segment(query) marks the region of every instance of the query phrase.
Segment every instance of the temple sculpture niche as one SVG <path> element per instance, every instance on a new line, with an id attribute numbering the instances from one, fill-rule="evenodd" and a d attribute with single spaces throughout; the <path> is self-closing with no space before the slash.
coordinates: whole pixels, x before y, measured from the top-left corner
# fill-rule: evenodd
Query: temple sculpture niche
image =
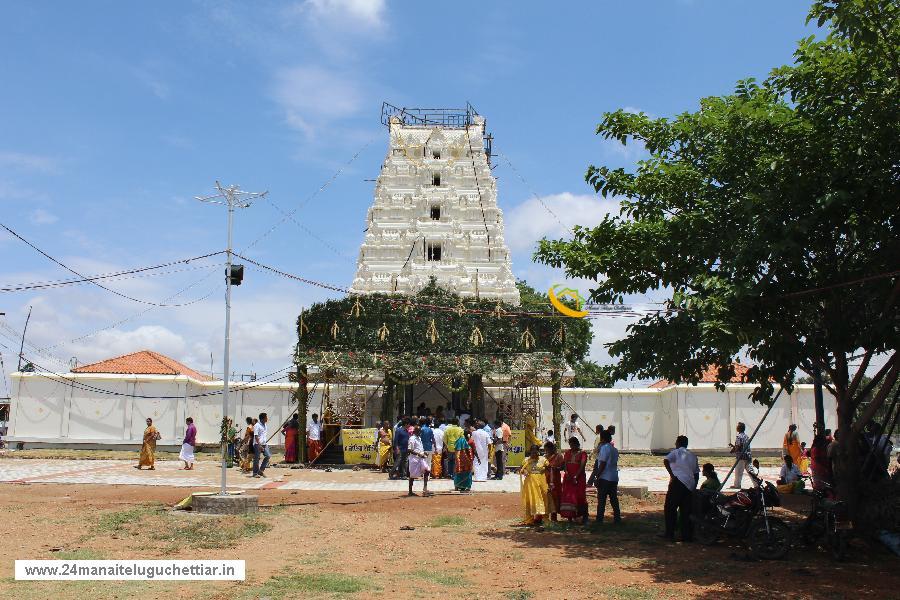
<path id="1" fill-rule="evenodd" d="M 498 208 L 496 181 L 491 172 L 491 137 L 486 131 L 486 120 L 467 104 L 466 109 L 401 109 L 385 103 L 382 108 L 382 121 L 389 130 L 390 145 L 375 187 L 373 206 L 368 210 L 366 235 L 359 252 L 357 272 L 351 288 L 352 294 L 389 293 L 416 294 L 434 277 L 439 285 L 464 297 L 495 299 L 518 305 L 520 300 L 504 235 L 502 211 Z"/>

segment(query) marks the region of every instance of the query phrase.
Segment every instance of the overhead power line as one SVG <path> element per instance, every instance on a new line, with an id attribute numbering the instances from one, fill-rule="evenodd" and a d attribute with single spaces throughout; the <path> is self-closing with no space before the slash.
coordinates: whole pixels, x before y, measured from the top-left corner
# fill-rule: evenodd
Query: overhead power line
<path id="1" fill-rule="evenodd" d="M 296 207 L 282 216 L 282 218 L 252 242 L 240 251 L 245 252 L 267 237 L 285 222 L 310 202 L 320 193 L 332 184 L 341 174 L 346 168 L 350 166 L 375 139 L 374 137 L 368 141 L 344 164 L 322 185 L 311 194 Z"/>
<path id="2" fill-rule="evenodd" d="M 39 373 L 46 376 L 56 378 L 82 390 L 93 391 L 107 395 L 143 399 L 175 400 L 185 398 L 197 398 L 221 395 L 224 390 L 217 390 L 200 394 L 171 396 L 149 395 L 130 394 L 118 392 L 90 385 L 47 368 L 25 356 L 26 360 L 37 368 Z M 286 375 L 273 379 L 265 379 L 292 369 L 295 365 L 291 365 L 264 375 L 261 380 L 244 385 L 238 385 L 232 388 L 231 391 L 244 391 L 286 379 L 290 375 Z M 11 349 L 0 341 L 0 347 Z"/>
<path id="3" fill-rule="evenodd" d="M 410 297 L 405 299 L 390 298 L 374 294 L 367 297 L 386 302 L 394 306 L 405 305 L 443 312 L 461 312 L 473 314 L 497 314 L 492 310 L 466 308 L 417 302 Z M 346 289 L 334 285 L 305 278 L 259 262 L 235 252 L 235 256 L 259 268 L 302 283 L 346 294 L 351 292 Z M 663 311 L 667 309 L 655 309 L 642 311 L 613 309 L 602 309 L 597 305 L 593 305 L 588 312 L 588 317 L 634 317 Z M 497 316 L 510 318 L 523 317 L 548 318 L 568 318 L 557 314 L 521 311 L 503 312 Z"/>
<path id="4" fill-rule="evenodd" d="M 152 266 L 88 276 L 81 278 L 74 278 L 15 284 L 8 284 L 4 287 L 0 287 L 0 292 L 12 292 L 61 287 L 75 284 L 88 283 L 99 280 L 119 280 L 142 276 L 157 276 L 219 266 L 219 262 L 212 265 L 203 265 L 190 268 L 156 272 L 160 269 L 180 264 L 184 264 L 224 253 L 223 251 Z"/>
<path id="5" fill-rule="evenodd" d="M 160 307 L 174 307 L 183 306 L 186 304 L 170 304 L 158 303 L 133 297 L 103 285 L 95 281 L 91 280 L 81 273 L 55 258 L 1 222 L 0 226 L 12 235 L 52 262 L 56 264 L 80 278 L 85 280 L 97 287 L 122 298 L 138 303 Z"/>

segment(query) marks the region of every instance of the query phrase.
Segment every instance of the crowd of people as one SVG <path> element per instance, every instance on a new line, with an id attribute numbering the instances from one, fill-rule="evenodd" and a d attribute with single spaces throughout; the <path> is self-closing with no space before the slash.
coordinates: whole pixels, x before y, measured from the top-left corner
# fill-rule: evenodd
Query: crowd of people
<path id="1" fill-rule="evenodd" d="M 243 473 L 256 478 L 266 477 L 265 473 L 271 459 L 268 431 L 268 414 L 260 413 L 257 418 L 247 417 L 243 434 L 240 438 L 232 420 L 228 418 L 225 424 L 226 429 L 225 434 L 226 445 L 224 457 L 228 468 L 232 468 L 236 461 Z M 146 421 L 138 463 L 135 468 L 142 470 L 145 466 L 149 470 L 154 470 L 156 445 L 162 437 L 149 416 Z M 185 432 L 178 458 L 184 463 L 183 470 L 193 470 L 196 461 L 195 450 L 197 443 L 197 428 L 192 417 L 186 417 L 185 422 Z M 294 414 L 293 421 L 297 420 Z M 286 452 L 290 449 L 288 445 Z"/>
<path id="2" fill-rule="evenodd" d="M 449 404 L 432 414 L 423 405 L 419 407 L 420 416 L 402 416 L 393 424 L 387 421 L 380 424 L 375 436 L 375 466 L 392 479 L 408 479 L 408 495 L 414 496 L 414 482 L 423 480 L 422 495 L 430 495 L 428 481 L 439 478 L 452 479 L 456 492 L 470 492 L 474 483 L 504 477 L 512 429 L 501 418 L 489 423 L 486 419 L 474 418 L 468 410 L 454 411 Z M 546 431 L 542 445 L 532 430 L 526 433 L 527 455 L 519 471 L 524 525 L 541 525 L 545 518 L 555 522 L 560 518 L 587 524 L 588 518 L 587 488 L 597 489 L 597 521 L 602 523 L 609 503 L 614 524 L 622 520 L 618 496 L 618 452 L 614 443 L 615 426 L 595 427 L 595 443 L 590 454 L 580 447 L 585 437 L 575 413 L 562 426 L 568 450 L 559 451 L 551 429 Z M 665 538 L 674 540 L 676 524 L 681 522 L 681 540 L 692 541 L 691 515 L 698 486 L 702 493 L 717 493 L 723 486 L 711 462 L 701 468 L 697 456 L 688 450 L 688 437 L 680 436 L 662 462 L 670 478 L 665 501 Z M 807 477 L 815 490 L 830 492 L 834 485 L 833 468 L 839 431 L 815 428 L 810 448 L 800 440 L 798 427 L 792 423 L 783 437 L 782 464 L 777 482 L 780 494 L 802 492 Z M 241 436 L 228 418 L 226 460 L 230 468 L 236 461 L 241 471 L 251 477 L 264 479 L 271 458 L 267 413 L 260 413 L 257 418 L 248 417 Z M 870 422 L 860 440 L 860 455 L 867 457 L 862 469 L 870 474 L 900 473 L 900 455 L 895 465 L 889 464 L 893 445 L 878 423 Z M 759 462 L 753 458 L 745 424 L 739 422 L 730 448 L 735 460 L 733 489 L 742 489 L 744 474 L 752 464 L 758 474 Z M 162 438 L 152 419 L 147 417 L 137 469 L 154 469 L 156 443 Z M 185 471 L 194 469 L 197 429 L 192 418 L 188 416 L 179 457 Z M 323 426 L 316 413 L 306 428 L 308 460 L 313 463 L 322 451 Z M 286 463 L 298 462 L 297 441 L 300 425 L 297 413 L 283 427 Z M 591 465 L 590 479 L 585 475 Z"/>
<path id="3" fill-rule="evenodd" d="M 500 418 L 491 423 L 484 419 L 473 418 L 469 411 L 461 410 L 458 416 L 448 403 L 446 409 L 441 406 L 434 416 L 421 405 L 422 416 L 401 416 L 393 425 L 385 420 L 378 429 L 374 440 L 377 446 L 376 465 L 392 479 L 409 479 L 409 495 L 414 495 L 413 482 L 419 479 L 423 479 L 423 495 L 429 495 L 428 479 L 443 478 L 453 479 L 455 491 L 466 492 L 471 490 L 473 482 L 502 479 L 506 469 L 506 461 L 512 429 Z"/>

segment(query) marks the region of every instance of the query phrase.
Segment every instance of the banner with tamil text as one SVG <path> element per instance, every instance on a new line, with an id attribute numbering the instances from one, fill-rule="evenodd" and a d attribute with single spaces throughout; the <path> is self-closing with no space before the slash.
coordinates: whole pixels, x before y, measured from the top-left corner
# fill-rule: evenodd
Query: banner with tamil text
<path id="1" fill-rule="evenodd" d="M 512 430 L 511 433 L 508 451 L 505 464 L 509 467 L 521 467 L 524 461 L 525 453 L 525 430 Z"/>
<path id="2" fill-rule="evenodd" d="M 344 460 L 345 464 L 375 464 L 375 460 L 377 449 L 375 439 L 377 430 L 373 428 L 354 429 L 344 428 L 341 433 L 342 439 Z"/>

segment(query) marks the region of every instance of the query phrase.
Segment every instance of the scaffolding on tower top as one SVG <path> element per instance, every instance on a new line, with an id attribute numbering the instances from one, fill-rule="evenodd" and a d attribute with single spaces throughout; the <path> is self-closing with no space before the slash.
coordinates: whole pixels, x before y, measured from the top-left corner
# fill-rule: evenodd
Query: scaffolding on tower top
<path id="1" fill-rule="evenodd" d="M 394 117 L 405 126 L 437 127 L 462 129 L 475 124 L 475 117 L 479 115 L 473 106 L 467 102 L 465 108 L 403 108 L 397 107 L 387 102 L 382 102 L 381 123 L 389 127 Z"/>

